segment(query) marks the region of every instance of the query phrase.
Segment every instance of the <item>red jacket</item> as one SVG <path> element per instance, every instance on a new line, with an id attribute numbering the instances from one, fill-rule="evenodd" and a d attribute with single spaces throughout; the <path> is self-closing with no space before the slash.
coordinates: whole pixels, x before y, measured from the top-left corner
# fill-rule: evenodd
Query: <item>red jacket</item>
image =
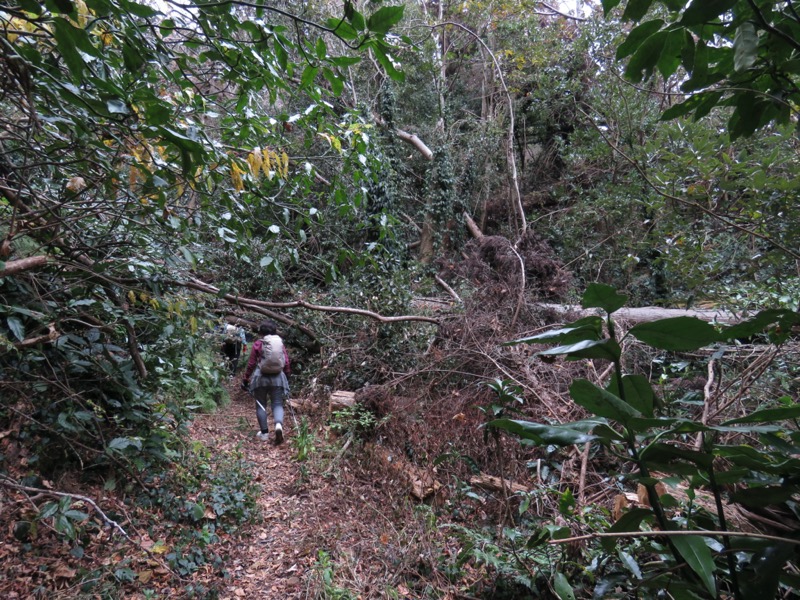
<path id="1" fill-rule="evenodd" d="M 256 368 L 260 361 L 262 356 L 263 339 L 259 339 L 253 342 L 246 369 L 244 373 L 243 382 L 248 383 L 253 372 Z M 285 365 L 283 371 L 287 376 L 291 374 L 290 361 L 285 344 L 284 349 Z"/>

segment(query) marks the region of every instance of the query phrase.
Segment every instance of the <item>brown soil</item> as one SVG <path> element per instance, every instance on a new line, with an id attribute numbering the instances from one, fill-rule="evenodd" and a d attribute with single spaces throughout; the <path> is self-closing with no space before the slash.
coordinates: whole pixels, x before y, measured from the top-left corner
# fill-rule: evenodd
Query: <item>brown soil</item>
<path id="1" fill-rule="evenodd" d="M 207 586 L 216 585 L 221 598 L 314 598 L 323 591 L 322 571 L 327 568 L 338 586 L 358 598 L 385 598 L 390 587 L 406 598 L 417 597 L 412 588 L 413 582 L 423 580 L 418 571 L 425 570 L 425 586 L 438 588 L 444 598 L 451 597 L 448 583 L 431 574 L 430 562 L 447 545 L 439 531 L 412 516 L 413 506 L 421 503 L 408 498 L 408 483 L 395 473 L 375 467 L 385 454 L 378 456 L 370 449 L 373 445 L 336 440 L 324 421 L 324 411 L 303 402 L 304 410 L 317 414 L 301 414 L 300 409 L 287 410 L 284 421 L 285 440 L 282 446 L 256 439 L 255 410 L 248 395 L 237 390 L 232 392 L 233 403 L 217 413 L 197 418 L 192 427 L 192 437 L 217 452 L 241 452 L 244 459 L 252 462 L 255 481 L 262 488 L 257 500 L 264 520 L 238 531 L 239 542 L 227 548 L 226 568 L 230 573 L 230 581 L 207 579 Z M 309 420 L 314 437 L 315 453 L 307 463 L 296 461 L 298 424 L 303 417 Z M 329 586 L 325 598 L 334 593 Z M 355 452 L 359 461 L 349 460 Z"/>

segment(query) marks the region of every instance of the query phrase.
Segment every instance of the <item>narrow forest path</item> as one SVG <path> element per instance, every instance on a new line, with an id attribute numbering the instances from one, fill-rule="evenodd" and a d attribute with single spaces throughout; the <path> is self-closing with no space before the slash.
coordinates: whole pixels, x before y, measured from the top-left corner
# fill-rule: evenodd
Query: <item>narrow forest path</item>
<path id="1" fill-rule="evenodd" d="M 230 383 L 231 403 L 214 413 L 197 417 L 191 427 L 192 438 L 202 443 L 214 453 L 230 453 L 252 463 L 254 482 L 261 489 L 256 495 L 262 519 L 238 530 L 226 545 L 228 578 L 222 585 L 218 578 L 214 583 L 222 599 L 257 598 L 306 599 L 315 597 L 312 580 L 320 562 L 320 552 L 338 561 L 344 556 L 350 571 L 346 574 L 364 598 L 383 596 L 374 582 L 386 583 L 389 572 L 384 560 L 378 557 L 384 551 L 393 528 L 389 518 L 382 513 L 388 505 L 371 482 L 358 479 L 345 465 L 328 461 L 324 474 L 317 472 L 303 476 L 303 463 L 296 461 L 297 452 L 294 441 L 302 415 L 287 409 L 284 421 L 285 441 L 280 445 L 275 445 L 272 438 L 273 423 L 270 415 L 271 440 L 265 442 L 256 438 L 257 427 L 253 399 L 249 394 L 238 389 L 238 379 Z"/>
<path id="2" fill-rule="evenodd" d="M 320 500 L 331 493 L 323 489 L 312 490 L 301 484 L 299 464 L 293 460 L 292 437 L 297 433 L 291 411 L 286 411 L 284 443 L 276 446 L 271 438 L 267 443 L 256 438 L 257 429 L 253 398 L 236 387 L 238 378 L 230 383 L 231 403 L 214 413 L 197 417 L 191 427 L 192 438 L 203 443 L 214 453 L 238 454 L 247 462 L 252 464 L 254 482 L 261 489 L 256 496 L 262 521 L 245 527 L 237 532 L 238 542 L 229 549 L 230 554 L 225 568 L 231 577 L 221 594 L 221 598 L 307 598 L 308 580 L 317 555 L 306 543 L 330 520 L 322 515 L 326 503 Z"/>

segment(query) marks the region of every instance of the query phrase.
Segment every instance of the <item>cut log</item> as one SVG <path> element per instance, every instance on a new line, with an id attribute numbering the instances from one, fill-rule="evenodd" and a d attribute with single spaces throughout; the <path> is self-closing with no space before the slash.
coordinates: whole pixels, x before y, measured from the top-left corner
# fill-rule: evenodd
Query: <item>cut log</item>
<path id="1" fill-rule="evenodd" d="M 485 474 L 480 474 L 470 478 L 470 484 L 476 487 L 495 492 L 502 492 L 505 488 L 510 494 L 517 493 L 527 492 L 529 488 L 521 484 L 513 482 L 509 480 L 501 480 L 501 478 Z"/>
<path id="2" fill-rule="evenodd" d="M 313 410 L 318 405 L 309 398 L 293 398 L 288 401 L 288 403 L 290 406 L 300 412 L 308 412 Z"/>
<path id="3" fill-rule="evenodd" d="M 354 392 L 344 391 L 335 391 L 331 394 L 329 406 L 331 412 L 352 408 L 355 404 L 355 396 Z"/>

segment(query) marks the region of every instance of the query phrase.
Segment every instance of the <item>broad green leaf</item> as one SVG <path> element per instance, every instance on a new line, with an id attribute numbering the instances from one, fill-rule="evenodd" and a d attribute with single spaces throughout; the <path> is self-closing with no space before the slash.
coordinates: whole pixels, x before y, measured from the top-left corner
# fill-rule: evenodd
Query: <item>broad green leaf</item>
<path id="1" fill-rule="evenodd" d="M 551 539 L 551 534 L 549 530 L 542 528 L 532 534 L 526 543 L 526 547 L 530 549 L 538 547 L 543 545 Z"/>
<path id="2" fill-rule="evenodd" d="M 734 6 L 738 0 L 693 0 L 684 12 L 680 23 L 685 26 L 698 25 L 709 22 L 719 17 Z"/>
<path id="3" fill-rule="evenodd" d="M 657 462 L 662 465 L 666 465 L 676 460 L 686 461 L 707 469 L 712 466 L 714 458 L 713 454 L 682 448 L 664 443 L 656 442 L 645 447 L 640 453 L 640 457 L 642 461 L 651 462 Z"/>
<path id="4" fill-rule="evenodd" d="M 756 63 L 757 57 L 758 35 L 754 25 L 750 22 L 744 22 L 737 30 L 734 39 L 734 70 L 738 72 L 748 69 Z"/>
<path id="5" fill-rule="evenodd" d="M 44 519 L 49 518 L 56 514 L 59 508 L 59 504 L 55 502 L 46 502 L 43 506 L 38 515 L 38 519 Z"/>
<path id="6" fill-rule="evenodd" d="M 126 104 L 123 100 L 119 99 L 111 99 L 106 101 L 106 103 L 109 113 L 114 114 L 129 114 L 128 108 Z"/>
<path id="7" fill-rule="evenodd" d="M 142 446 L 141 441 L 136 439 L 129 438 L 123 437 L 119 437 L 113 439 L 108 445 L 108 450 L 123 450 L 131 446 L 141 450 Z"/>
<path id="8" fill-rule="evenodd" d="M 69 510 L 63 513 L 65 517 L 66 517 L 74 521 L 82 521 L 88 519 L 89 515 L 86 513 L 78 510 Z"/>
<path id="9" fill-rule="evenodd" d="M 6 321 L 11 331 L 18 341 L 23 341 L 25 336 L 24 326 L 21 320 L 17 317 L 13 316 L 8 316 Z"/>
<path id="10" fill-rule="evenodd" d="M 653 0 L 628 0 L 623 13 L 623 19 L 626 20 L 638 21 L 645 16 L 653 2 Z"/>
<path id="11" fill-rule="evenodd" d="M 684 46 L 684 32 L 679 29 L 673 29 L 667 33 L 667 35 L 662 52 L 657 64 L 658 70 L 665 79 L 674 74 L 681 62 L 681 57 Z"/>
<path id="12" fill-rule="evenodd" d="M 768 121 L 771 102 L 762 98 L 759 92 L 752 92 L 748 90 L 741 90 L 732 99 L 735 109 L 727 124 L 730 137 L 734 140 L 743 137 L 747 137 L 753 134 L 757 129 Z"/>
<path id="13" fill-rule="evenodd" d="M 723 95 L 718 92 L 711 92 L 709 93 L 702 93 L 693 95 L 685 101 L 674 105 L 662 113 L 661 118 L 664 121 L 685 116 L 699 109 L 705 103 L 713 101 L 709 109 L 716 105 Z"/>
<path id="14" fill-rule="evenodd" d="M 359 37 L 359 33 L 351 24 L 344 20 L 331 18 L 327 20 L 326 25 L 332 30 L 335 35 L 343 40 L 348 41 L 353 40 Z"/>
<path id="15" fill-rule="evenodd" d="M 327 56 L 327 47 L 323 38 L 319 37 L 317 40 L 315 48 L 315 53 L 318 60 L 324 60 Z"/>
<path id="16" fill-rule="evenodd" d="M 623 565 L 633 574 L 636 579 L 642 579 L 642 574 L 641 569 L 633 556 L 629 553 L 621 549 L 618 551 L 618 555 Z"/>
<path id="17" fill-rule="evenodd" d="M 205 506 L 201 503 L 190 503 L 190 507 L 189 507 L 192 518 L 196 521 L 203 519 L 205 512 Z"/>
<path id="18" fill-rule="evenodd" d="M 350 22 L 355 30 L 359 32 L 366 30 L 366 22 L 364 18 L 363 14 L 357 11 L 354 11 L 347 17 Z"/>
<path id="19" fill-rule="evenodd" d="M 792 326 L 800 324 L 800 314 L 794 311 L 782 309 L 775 309 L 758 312 L 754 318 L 724 329 L 719 336 L 724 340 L 745 339 L 769 330 L 771 326 L 776 326 L 769 332 L 778 340 L 782 340 L 790 331 Z"/>
<path id="20" fill-rule="evenodd" d="M 641 375 L 624 375 L 622 379 L 624 384 L 621 391 L 616 374 L 614 374 L 606 390 L 621 398 L 640 412 L 646 417 L 654 417 L 654 405 L 655 395 L 648 379 Z"/>
<path id="21" fill-rule="evenodd" d="M 279 65 L 284 71 L 288 71 L 288 53 L 283 41 L 277 36 L 273 46 L 276 58 Z"/>
<path id="22" fill-rule="evenodd" d="M 607 16 L 610 11 L 614 8 L 620 4 L 620 0 L 601 0 L 602 8 L 603 6 L 604 16 Z"/>
<path id="23" fill-rule="evenodd" d="M 711 596 L 717 597 L 715 581 L 714 575 L 715 567 L 712 553 L 702 537 L 698 536 L 672 536 L 671 540 L 681 556 L 692 569 L 699 577 Z"/>
<path id="24" fill-rule="evenodd" d="M 372 46 L 377 60 L 383 67 L 390 78 L 401 83 L 405 80 L 405 74 L 397 68 L 396 64 L 386 52 L 385 45 L 378 43 L 374 43 Z"/>
<path id="25" fill-rule="evenodd" d="M 52 22 L 53 26 L 53 32 L 60 54 L 76 81 L 80 81 L 83 76 L 84 66 L 84 62 L 81 56 L 73 34 L 74 28 L 69 22 L 62 18 L 54 18 Z"/>
<path id="26" fill-rule="evenodd" d="M 359 57 L 339 56 L 341 57 L 332 57 L 328 60 L 334 65 L 341 68 L 345 68 L 357 64 L 361 61 L 361 58 Z"/>
<path id="27" fill-rule="evenodd" d="M 593 308 L 600 308 L 611 314 L 623 306 L 627 300 L 627 296 L 618 293 L 614 287 L 605 284 L 595 283 L 591 283 L 587 288 L 583 295 L 581 305 L 584 309 Z"/>
<path id="28" fill-rule="evenodd" d="M 569 344 L 587 340 L 600 340 L 602 332 L 602 319 L 597 316 L 591 316 L 570 324 L 562 328 L 550 330 L 536 335 L 504 343 L 503 345 L 532 344 L 554 343 Z"/>
<path id="29" fill-rule="evenodd" d="M 404 10 L 404 4 L 397 6 L 384 6 L 370 16 L 367 22 L 367 27 L 371 32 L 383 35 L 389 33 L 391 27 L 397 23 L 402 19 Z"/>
<path id="30" fill-rule="evenodd" d="M 649 78 L 658 64 L 665 46 L 669 33 L 663 30 L 657 32 L 642 42 L 642 43 L 629 60 L 625 70 L 625 76 L 635 83 Z"/>
<path id="31" fill-rule="evenodd" d="M 126 38 L 122 48 L 123 59 L 126 69 L 132 73 L 138 72 L 145 63 L 145 56 L 141 48 L 137 47 L 136 45 Z"/>
<path id="32" fill-rule="evenodd" d="M 608 339 L 602 340 L 587 340 L 568 345 L 564 345 L 549 349 L 536 353 L 536 356 L 556 356 L 563 355 L 572 360 L 579 359 L 589 359 L 594 358 L 615 361 L 619 359 L 621 350 L 619 346 L 614 340 Z"/>
<path id="33" fill-rule="evenodd" d="M 566 576 L 559 571 L 555 573 L 554 578 L 553 587 L 556 594 L 560 600 L 575 600 L 575 594 Z"/>
<path id="34" fill-rule="evenodd" d="M 344 88 L 344 84 L 343 80 L 334 73 L 329 68 L 325 67 L 323 70 L 323 75 L 330 84 L 331 85 L 331 89 L 335 96 L 340 96 Z"/>
<path id="35" fill-rule="evenodd" d="M 319 70 L 319 68 L 311 65 L 307 65 L 303 71 L 301 78 L 300 85 L 302 88 L 306 88 L 313 84 L 314 81 Z"/>
<path id="36" fill-rule="evenodd" d="M 575 402 L 595 415 L 612 419 L 625 424 L 632 418 L 641 417 L 641 413 L 618 397 L 584 379 L 576 379 L 570 387 L 570 394 Z"/>
<path id="37" fill-rule="evenodd" d="M 795 419 L 800 418 L 800 404 L 794 404 L 789 406 L 765 409 L 754 412 L 747 416 L 727 421 L 722 425 L 730 425 L 746 423 L 755 423 L 772 422 L 789 419 Z"/>
<path id="38" fill-rule="evenodd" d="M 504 430 L 524 439 L 532 440 L 537 444 L 552 444 L 562 446 L 581 444 L 596 438 L 592 435 L 572 428 L 568 426 L 542 424 L 519 420 L 498 419 L 489 422 L 488 426 Z"/>
<path id="39" fill-rule="evenodd" d="M 630 329 L 628 333 L 641 341 L 655 348 L 674 351 L 691 351 L 709 345 L 719 340 L 719 335 L 713 326 L 706 322 L 694 317 L 675 317 L 637 325 Z"/>
<path id="40" fill-rule="evenodd" d="M 653 513 L 651 509 L 647 508 L 632 508 L 623 514 L 608 530 L 611 533 L 631 532 L 638 531 L 642 522 L 647 519 L 653 519 Z M 607 537 L 600 540 L 602 548 L 608 553 L 612 553 L 619 538 Z"/>
<path id="41" fill-rule="evenodd" d="M 664 21 L 660 19 L 655 19 L 641 24 L 636 27 L 627 35 L 625 39 L 618 47 L 616 53 L 617 61 L 634 53 L 644 41 L 663 27 Z"/>
<path id="42" fill-rule="evenodd" d="M 741 537 L 731 541 L 733 548 L 749 554 L 754 547 L 758 549 L 749 557 L 749 563 L 740 565 L 737 576 L 743 600 L 760 600 L 768 598 L 775 598 L 777 590 L 785 565 L 794 555 L 796 548 L 794 544 L 770 542 L 762 547 L 758 546 L 763 543 L 758 540 Z"/>
<path id="43" fill-rule="evenodd" d="M 765 486 L 756 486 L 738 490 L 731 494 L 731 500 L 749 507 L 764 507 L 782 503 L 792 499 L 792 497 L 798 493 L 798 485 Z"/>

